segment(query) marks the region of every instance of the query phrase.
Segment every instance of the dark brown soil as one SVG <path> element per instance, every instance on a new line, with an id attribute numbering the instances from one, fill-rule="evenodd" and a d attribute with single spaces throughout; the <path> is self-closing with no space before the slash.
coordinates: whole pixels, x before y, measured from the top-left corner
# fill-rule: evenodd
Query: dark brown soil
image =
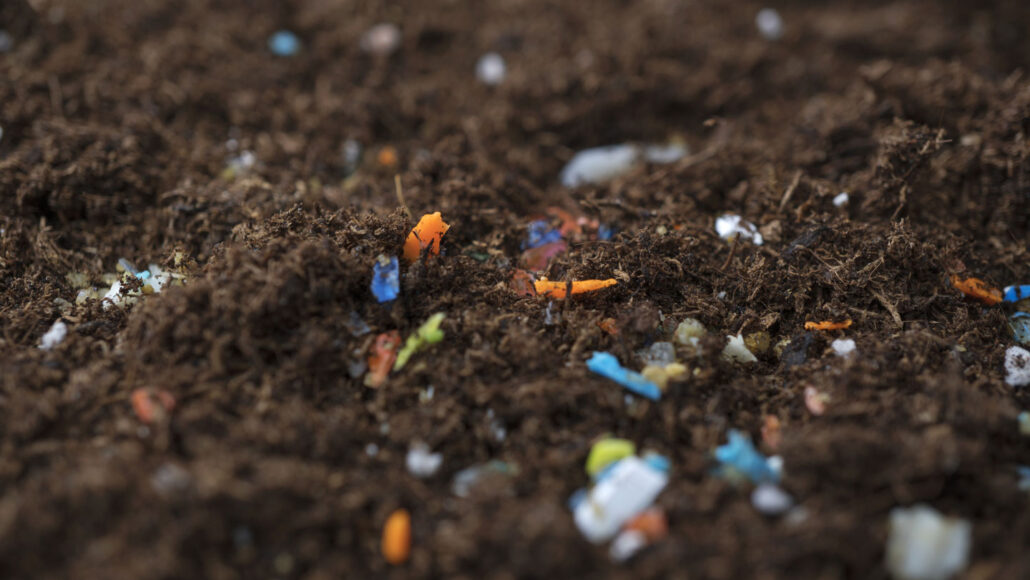
<path id="1" fill-rule="evenodd" d="M 1023 1 L 778 2 L 787 32 L 778 43 L 762 39 L 753 22 L 761 4 L 718 0 L 366 2 L 335 0 L 2 0 L 0 18 L 15 44 L 0 62 L 0 578 L 881 578 L 889 509 L 922 501 L 972 521 L 975 538 L 968 579 L 1030 577 L 1030 507 L 1013 468 L 1030 460 L 1015 423 L 1030 396 L 1003 383 L 1007 309 L 970 302 L 949 286 L 949 273 L 980 277 L 995 285 L 1030 281 L 1030 78 L 1030 7 Z M 582 468 L 592 440 L 609 432 L 671 457 L 671 483 L 658 500 L 669 516 L 670 535 L 623 566 L 577 531 L 565 500 L 588 480 Z M 728 364 L 711 352 L 659 402 L 624 402 L 624 390 L 585 369 L 590 351 L 607 350 L 639 369 L 634 352 L 668 335 L 684 316 L 698 317 L 718 338 L 765 329 L 777 340 L 794 336 L 791 365 L 769 354 L 752 367 Z M 507 286 L 529 221 L 554 205 L 616 227 L 612 241 L 579 239 L 548 267 L 549 279 L 619 278 L 618 287 L 559 303 L 515 295 Z M 809 513 L 802 523 L 766 519 L 750 507 L 748 493 L 712 476 L 710 453 L 732 426 L 757 436 L 767 413 L 783 421 L 784 485 Z M 170 265 L 181 251 L 189 282 L 121 310 L 90 302 L 63 313 L 70 337 L 50 353 L 35 345 L 78 292 L 66 274 L 83 271 L 97 287 L 119 260 Z M 693 154 L 670 166 L 644 166 L 604 186 L 563 189 L 557 174 L 578 148 L 630 141 L 662 141 L 683 138 Z M 393 174 L 398 173 L 412 214 L 441 211 L 451 226 L 438 259 L 402 268 L 402 295 L 393 305 L 379 305 L 368 290 L 377 254 L 397 254 L 414 221 L 399 208 Z M 396 329 L 406 336 L 434 312 L 446 312 L 445 339 L 374 390 L 350 373 L 378 333 Z M 413 515 L 414 546 L 407 566 L 390 568 L 378 552 L 382 523 L 400 505 Z M 519 471 L 459 499 L 450 490 L 455 472 L 493 458 L 517 465 Z M 166 389 L 178 400 L 170 415 L 147 427 L 133 412 L 129 393 L 140 387 Z M 765 229 L 766 245 L 729 244 L 714 234 L 714 218 L 738 212 Z M 403 45 L 388 58 L 361 52 L 359 37 L 378 21 L 400 25 Z M 445 455 L 442 471 L 423 481 L 407 473 L 403 457 L 416 439 Z M 476 58 L 491 49 L 505 55 L 510 74 L 496 89 L 475 82 Z M 293 59 L 271 56 L 265 40 L 282 27 L 300 35 L 304 49 Z M 848 331 L 804 335 L 804 321 L 853 318 Z M 831 395 L 826 414 L 813 417 L 802 400 L 808 385 Z M 229 160 L 247 149 L 258 161 L 249 174 L 225 175 Z M 828 343 L 841 335 L 857 340 L 857 356 L 837 358 Z M 366 147 L 358 168 L 349 167 L 341 148 L 348 138 Z M 378 165 L 377 152 L 388 145 L 400 152 L 397 170 Z M 596 325 L 610 316 L 622 330 L 612 337 Z M 352 312 L 373 330 L 356 337 Z M 841 190 L 852 195 L 844 209 L 830 201 Z"/>

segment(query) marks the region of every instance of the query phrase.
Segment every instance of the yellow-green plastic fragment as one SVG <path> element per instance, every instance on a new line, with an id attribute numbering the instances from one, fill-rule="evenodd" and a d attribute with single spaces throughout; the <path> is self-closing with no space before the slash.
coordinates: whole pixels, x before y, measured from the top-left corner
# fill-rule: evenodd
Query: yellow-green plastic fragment
<path id="1" fill-rule="evenodd" d="M 408 337 L 404 346 L 398 353 L 396 361 L 393 369 L 395 371 L 402 369 L 407 363 L 410 358 L 418 351 L 429 345 L 440 342 L 444 337 L 444 332 L 439 328 L 446 315 L 442 313 L 438 313 L 433 315 L 412 334 Z"/>
<path id="2" fill-rule="evenodd" d="M 624 458 L 635 454 L 636 448 L 634 443 L 625 439 L 609 438 L 605 438 L 595 443 L 591 449 L 586 462 L 586 470 L 589 476 L 593 477 L 600 473 L 604 468 L 612 463 Z"/>

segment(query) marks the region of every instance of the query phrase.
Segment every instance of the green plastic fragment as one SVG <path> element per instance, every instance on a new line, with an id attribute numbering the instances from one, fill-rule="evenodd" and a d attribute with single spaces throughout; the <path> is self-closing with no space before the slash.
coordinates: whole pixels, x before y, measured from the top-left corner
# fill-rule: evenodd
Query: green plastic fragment
<path id="1" fill-rule="evenodd" d="M 593 477 L 600 473 L 604 468 L 613 463 L 624 458 L 635 454 L 636 448 L 634 443 L 627 440 L 607 437 L 596 442 L 591 449 L 586 462 L 586 470 L 587 474 Z"/>
<path id="2" fill-rule="evenodd" d="M 399 352 L 395 363 L 393 369 L 395 371 L 402 369 L 416 352 L 428 346 L 442 341 L 444 337 L 444 332 L 439 328 L 445 317 L 445 313 L 438 313 L 433 315 L 412 334 L 408 337 L 404 346 Z"/>

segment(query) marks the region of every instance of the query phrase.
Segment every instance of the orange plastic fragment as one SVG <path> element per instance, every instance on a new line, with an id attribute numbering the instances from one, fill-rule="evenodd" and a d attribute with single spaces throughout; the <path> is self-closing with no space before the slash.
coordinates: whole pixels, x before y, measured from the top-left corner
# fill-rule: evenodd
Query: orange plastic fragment
<path id="1" fill-rule="evenodd" d="M 829 400 L 829 396 L 824 393 L 820 393 L 815 387 L 810 386 L 805 388 L 804 395 L 805 405 L 812 414 L 819 417 L 825 413 L 827 404 Z"/>
<path id="2" fill-rule="evenodd" d="M 848 319 L 841 322 L 826 321 L 816 322 L 806 322 L 804 326 L 805 330 L 841 330 L 849 328 L 852 324 L 852 319 Z"/>
<path id="3" fill-rule="evenodd" d="M 382 385 L 385 381 L 397 358 L 397 350 L 401 342 L 401 337 L 399 331 L 393 330 L 377 336 L 368 360 L 369 371 L 366 375 L 364 381 L 366 386 L 376 388 Z"/>
<path id="4" fill-rule="evenodd" d="M 520 296 L 535 296 L 536 292 L 533 283 L 532 276 L 524 270 L 519 269 L 515 269 L 512 275 L 510 286 L 515 293 Z"/>
<path id="5" fill-rule="evenodd" d="M 402 508 L 391 513 L 386 522 L 383 530 L 381 550 L 386 561 L 393 565 L 400 565 L 406 562 L 410 555 L 412 539 L 411 518 L 408 511 Z"/>
<path id="6" fill-rule="evenodd" d="M 577 235 L 582 233 L 584 225 L 596 230 L 600 223 L 595 219 L 591 219 L 581 216 L 578 217 L 558 207 L 549 207 L 546 211 L 547 215 L 561 219 L 561 224 L 559 230 L 563 237 L 568 237 L 573 234 Z"/>
<path id="7" fill-rule="evenodd" d="M 143 423 L 150 424 L 158 420 L 167 416 L 175 407 L 175 400 L 172 394 L 164 390 L 155 390 L 144 388 L 136 388 L 131 395 L 131 403 L 135 413 Z"/>
<path id="8" fill-rule="evenodd" d="M 399 158 L 397 151 L 394 147 L 388 145 L 380 149 L 377 155 L 377 162 L 380 166 L 387 167 L 394 167 L 398 164 Z"/>
<path id="9" fill-rule="evenodd" d="M 597 325 L 604 331 L 609 334 L 614 336 L 619 334 L 619 331 L 616 325 L 616 322 L 614 318 L 605 318 L 605 319 L 598 321 Z"/>
<path id="10" fill-rule="evenodd" d="M 545 296 L 557 299 L 564 299 L 569 291 L 569 283 L 549 281 L 545 279 L 534 281 L 534 285 L 538 295 Z M 617 284 L 616 279 L 608 279 L 606 280 L 591 280 L 575 281 L 571 282 L 571 294 L 578 294 L 600 290 Z"/>
<path id="11" fill-rule="evenodd" d="M 440 245 L 443 236 L 448 230 L 450 226 L 442 220 L 440 211 L 423 216 L 406 239 L 403 250 L 404 257 L 410 263 L 417 261 L 423 249 L 428 248 L 430 256 L 438 255 L 440 251 Z"/>
<path id="12" fill-rule="evenodd" d="M 776 451 L 780 444 L 782 436 L 781 431 L 781 423 L 777 416 L 771 415 L 766 415 L 761 430 L 762 439 L 766 446 L 772 451 Z"/>
<path id="13" fill-rule="evenodd" d="M 970 297 L 978 300 L 987 305 L 994 305 L 1003 301 L 1003 295 L 1000 290 L 989 285 L 985 282 L 977 278 L 968 278 L 962 281 L 956 274 L 951 275 L 951 282 L 954 287 Z"/>
<path id="14" fill-rule="evenodd" d="M 668 533 L 668 524 L 664 511 L 656 507 L 652 507 L 642 512 L 628 521 L 624 527 L 627 530 L 640 531 L 651 543 L 665 537 Z"/>

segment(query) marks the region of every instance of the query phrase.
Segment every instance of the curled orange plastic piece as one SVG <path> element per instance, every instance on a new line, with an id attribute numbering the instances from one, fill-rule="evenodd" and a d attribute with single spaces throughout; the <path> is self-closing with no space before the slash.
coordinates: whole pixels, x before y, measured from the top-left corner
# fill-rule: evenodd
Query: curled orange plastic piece
<path id="1" fill-rule="evenodd" d="M 376 389 L 384 383 L 397 358 L 397 350 L 401 342 L 400 331 L 394 330 L 385 332 L 377 336 L 368 359 L 369 370 L 365 377 L 365 385 Z"/>
<path id="2" fill-rule="evenodd" d="M 806 322 L 804 326 L 805 330 L 841 330 L 849 328 L 852 324 L 852 320 L 849 319 L 841 322 L 826 321 L 816 322 Z"/>
<path id="3" fill-rule="evenodd" d="M 381 547 L 384 558 L 392 565 L 399 565 L 405 563 L 408 559 L 410 554 L 412 538 L 411 523 L 411 517 L 407 510 L 397 508 L 388 518 L 384 527 Z"/>
<path id="4" fill-rule="evenodd" d="M 1003 294 L 999 289 L 992 287 L 982 280 L 975 278 L 968 278 L 962 281 L 956 274 L 951 275 L 951 282 L 954 287 L 970 297 L 978 300 L 987 305 L 994 305 L 1003 301 Z"/>
<path id="5" fill-rule="evenodd" d="M 569 288 L 570 284 L 566 282 L 556 282 L 543 279 L 533 282 L 538 295 L 559 299 L 565 298 L 569 292 Z M 617 280 L 613 279 L 607 279 L 605 280 L 587 280 L 571 282 L 571 294 L 578 294 L 600 290 L 617 284 Z"/>
<path id="6" fill-rule="evenodd" d="M 406 260 L 410 263 L 417 261 L 422 250 L 427 248 L 431 256 L 438 255 L 440 251 L 440 245 L 443 236 L 448 230 L 450 226 L 442 220 L 440 211 L 423 216 L 407 238 L 404 245 L 403 254 Z"/>

